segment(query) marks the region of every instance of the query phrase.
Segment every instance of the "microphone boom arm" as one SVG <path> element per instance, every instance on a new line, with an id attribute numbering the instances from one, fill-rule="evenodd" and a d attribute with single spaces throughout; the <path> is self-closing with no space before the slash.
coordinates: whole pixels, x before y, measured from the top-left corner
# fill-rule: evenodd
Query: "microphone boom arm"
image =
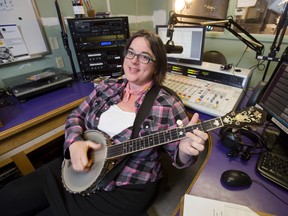
<path id="1" fill-rule="evenodd" d="M 173 11 L 172 16 L 171 14 L 169 18 L 168 25 L 169 25 L 167 33 L 167 37 L 171 37 L 167 43 L 171 41 L 172 41 L 173 35 L 174 27 L 177 23 L 193 25 L 197 25 L 208 26 L 224 28 L 228 30 L 230 32 L 250 48 L 256 52 L 256 56 L 262 55 L 264 50 L 264 45 L 255 38 L 248 32 L 244 29 L 237 23 L 234 21 L 232 17 L 228 17 L 227 19 L 211 18 L 210 18 L 199 16 L 180 14 L 178 14 Z M 177 19 L 179 18 L 196 19 L 205 20 L 209 20 L 208 22 L 204 22 L 184 21 Z M 240 32 L 244 33 L 246 37 L 244 37 L 232 28 L 232 25 L 236 27 Z"/>

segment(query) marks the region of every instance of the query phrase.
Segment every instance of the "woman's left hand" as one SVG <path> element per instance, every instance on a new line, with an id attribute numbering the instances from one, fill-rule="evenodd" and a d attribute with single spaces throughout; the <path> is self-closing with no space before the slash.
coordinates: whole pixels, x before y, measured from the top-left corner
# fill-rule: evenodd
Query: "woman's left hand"
<path id="1" fill-rule="evenodd" d="M 179 146 L 179 158 L 182 163 L 186 163 L 189 159 L 192 156 L 196 156 L 201 152 L 204 150 L 205 146 L 204 146 L 206 141 L 208 138 L 208 134 L 198 129 L 194 129 L 193 132 L 189 132 L 186 134 L 186 138 L 180 141 Z M 197 113 L 195 113 L 192 118 L 189 124 L 190 125 L 192 125 L 198 122 L 199 118 L 199 114 Z"/>

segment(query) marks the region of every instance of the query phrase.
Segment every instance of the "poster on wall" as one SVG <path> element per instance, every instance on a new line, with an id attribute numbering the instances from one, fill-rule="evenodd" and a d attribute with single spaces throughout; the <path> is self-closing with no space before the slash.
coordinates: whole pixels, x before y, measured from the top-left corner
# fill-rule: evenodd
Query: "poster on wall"
<path id="1" fill-rule="evenodd" d="M 15 25 L 0 25 L 0 64 L 9 63 L 25 58 L 30 57 L 26 46 L 22 36 L 18 28 L 15 23 Z"/>

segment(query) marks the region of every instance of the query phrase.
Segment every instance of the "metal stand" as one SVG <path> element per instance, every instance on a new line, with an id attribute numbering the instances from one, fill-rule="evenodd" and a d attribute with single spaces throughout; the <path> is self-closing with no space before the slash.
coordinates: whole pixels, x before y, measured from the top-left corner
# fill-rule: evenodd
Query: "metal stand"
<path id="1" fill-rule="evenodd" d="M 286 3 L 285 9 L 280 18 L 279 22 L 277 26 L 275 37 L 272 44 L 270 48 L 270 51 L 267 57 L 263 57 L 260 59 L 266 60 L 268 61 L 266 66 L 265 71 L 262 78 L 262 81 L 266 81 L 265 80 L 270 64 L 271 61 L 275 61 L 278 62 L 282 60 L 282 56 L 280 59 L 275 57 L 277 53 L 280 49 L 280 47 L 282 43 L 283 38 L 285 34 L 286 29 L 288 24 L 288 4 Z"/>
<path id="2" fill-rule="evenodd" d="M 71 64 L 74 80 L 77 80 L 78 78 L 74 64 L 71 51 L 69 45 L 67 33 L 66 29 L 65 24 L 63 21 L 63 17 L 62 17 L 59 5 L 57 0 L 55 0 L 55 5 L 57 12 L 58 17 L 61 29 L 61 34 L 63 42 L 64 47 L 67 53 Z"/>

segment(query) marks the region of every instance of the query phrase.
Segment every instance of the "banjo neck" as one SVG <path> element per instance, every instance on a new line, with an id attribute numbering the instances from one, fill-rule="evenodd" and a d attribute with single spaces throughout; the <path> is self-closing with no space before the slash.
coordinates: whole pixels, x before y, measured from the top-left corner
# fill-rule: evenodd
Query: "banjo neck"
<path id="1" fill-rule="evenodd" d="M 214 129 L 223 127 L 224 125 L 223 120 L 219 117 L 214 119 L 205 121 L 191 126 L 181 127 L 166 130 L 155 133 L 141 137 L 129 140 L 125 142 L 116 145 L 108 146 L 107 159 L 111 159 L 144 150 L 169 143 L 183 139 L 186 137 L 186 133 L 191 132 L 195 129 L 198 129 L 207 132 Z"/>
<path id="2" fill-rule="evenodd" d="M 265 122 L 267 113 L 256 107 L 252 106 L 246 108 L 239 112 L 233 111 L 229 113 L 224 116 L 201 122 L 197 124 L 184 127 L 180 127 L 166 130 L 155 133 L 134 139 L 132 139 L 122 143 L 108 146 L 107 155 L 107 159 L 111 159 L 126 155 L 154 147 L 173 142 L 186 138 L 186 133 L 191 132 L 195 129 L 201 130 L 205 132 L 226 126 L 236 128 L 241 128 L 247 125 L 261 125 Z"/>

